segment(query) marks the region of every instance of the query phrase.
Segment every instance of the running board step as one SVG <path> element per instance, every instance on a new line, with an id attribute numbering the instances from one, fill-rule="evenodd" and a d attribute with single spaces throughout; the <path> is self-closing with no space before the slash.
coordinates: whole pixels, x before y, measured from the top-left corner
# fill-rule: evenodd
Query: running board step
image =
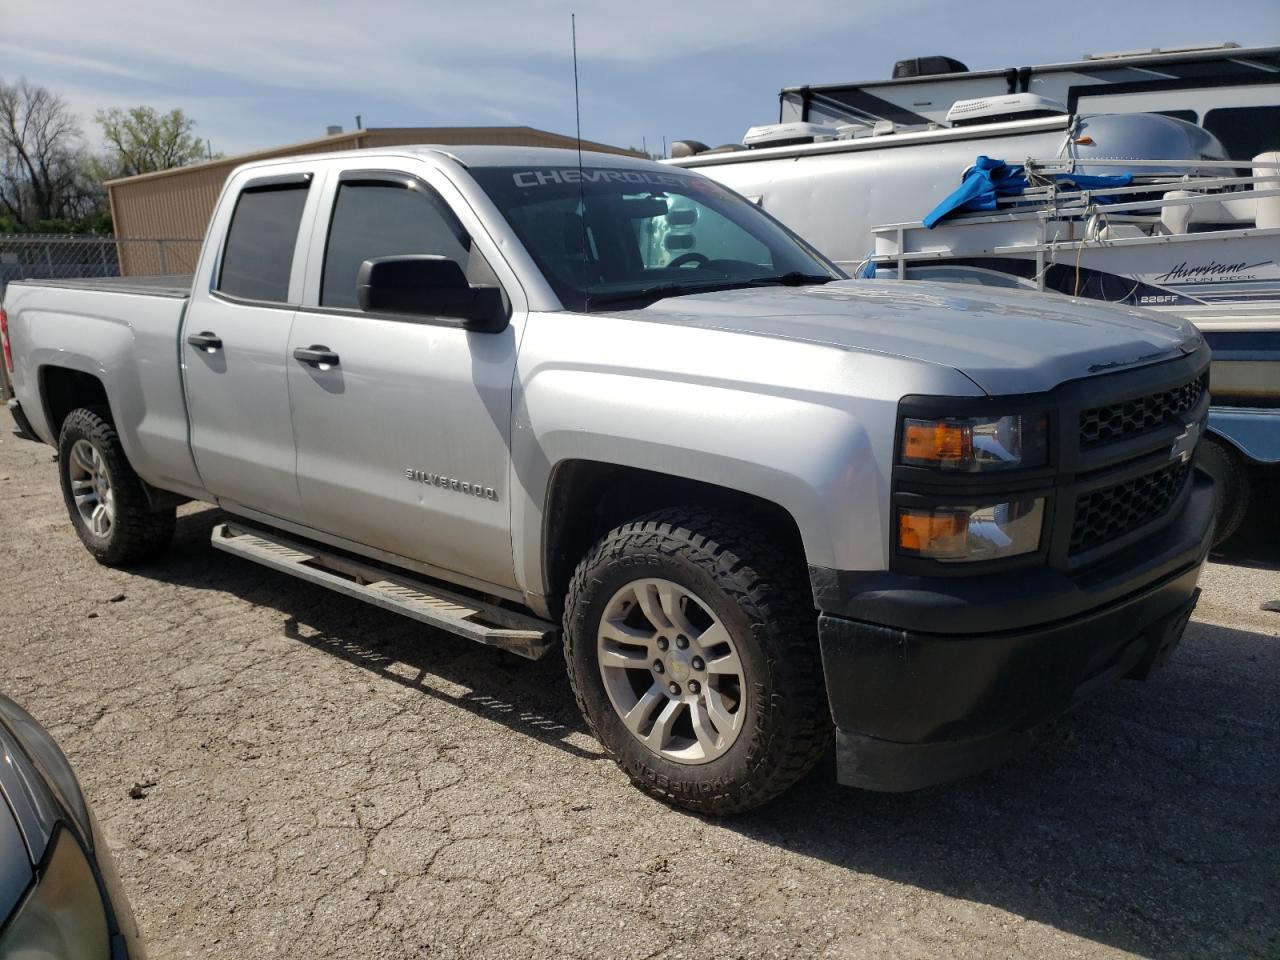
<path id="1" fill-rule="evenodd" d="M 554 624 L 445 589 L 432 582 L 390 573 L 386 570 L 268 530 L 235 523 L 220 523 L 213 528 L 211 542 L 213 547 L 325 587 L 460 636 L 532 659 L 539 659 L 554 645 L 556 628 Z"/>

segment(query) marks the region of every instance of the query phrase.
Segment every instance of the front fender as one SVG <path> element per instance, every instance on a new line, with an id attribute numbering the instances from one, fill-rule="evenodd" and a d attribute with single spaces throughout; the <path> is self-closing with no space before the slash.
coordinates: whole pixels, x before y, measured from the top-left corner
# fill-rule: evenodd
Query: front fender
<path id="1" fill-rule="evenodd" d="M 520 478 L 522 487 L 529 481 L 534 498 L 543 503 L 553 467 L 564 461 L 582 459 L 652 471 L 732 489 L 777 504 L 793 518 L 801 534 L 808 563 L 835 569 L 875 569 L 885 561 L 883 505 L 888 503 L 887 470 L 877 454 L 891 448 L 893 409 L 886 409 L 867 423 L 852 412 L 804 399 L 764 395 L 705 385 L 666 383 L 650 394 L 643 409 L 627 409 L 612 399 L 626 395 L 635 385 L 622 376 L 564 372 L 548 377 L 540 386 L 581 411 L 572 421 L 528 430 L 536 442 L 539 457 L 517 457 L 522 462 L 540 464 L 534 474 Z"/>
<path id="2" fill-rule="evenodd" d="M 622 315 L 531 314 L 518 359 L 512 409 L 512 545 L 517 581 L 530 597 L 545 597 L 549 577 L 543 567 L 543 516 L 554 468 L 565 461 L 583 460 L 651 471 L 742 492 L 779 506 L 795 521 L 809 565 L 835 570 L 883 570 L 888 560 L 890 467 L 899 399 L 905 394 L 982 395 L 974 383 L 953 369 L 910 359 L 795 339 L 648 321 L 642 310 Z"/>

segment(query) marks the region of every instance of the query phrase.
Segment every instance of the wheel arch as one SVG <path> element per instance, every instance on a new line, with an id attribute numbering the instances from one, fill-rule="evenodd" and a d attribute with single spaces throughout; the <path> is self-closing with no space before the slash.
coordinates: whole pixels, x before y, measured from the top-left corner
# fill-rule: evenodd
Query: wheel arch
<path id="1" fill-rule="evenodd" d="M 38 369 L 37 378 L 41 412 L 50 435 L 49 442 L 57 448 L 63 424 L 71 413 L 80 408 L 102 408 L 116 428 L 125 455 L 132 465 L 134 461 L 130 448 L 130 439 L 117 422 L 106 387 L 101 378 L 92 373 L 72 367 L 45 363 Z M 167 509 L 187 501 L 185 496 L 156 488 L 139 476 L 139 482 L 151 508 L 156 511 Z"/>
<path id="2" fill-rule="evenodd" d="M 804 563 L 805 551 L 799 522 L 784 506 L 760 496 L 727 486 L 634 466 L 584 459 L 571 459 L 556 464 L 547 488 L 542 516 L 542 567 L 548 612 L 557 620 L 562 614 L 565 594 L 578 562 L 607 531 L 644 514 L 671 507 L 711 508 L 744 515 L 769 528 L 779 539 L 780 548 L 794 555 L 796 563 Z"/>
<path id="3" fill-rule="evenodd" d="M 38 380 L 42 414 L 50 434 L 50 441 L 56 445 L 63 424 L 70 412 L 82 407 L 105 407 L 110 414 L 110 401 L 103 381 L 94 374 L 70 367 L 50 364 L 45 364 L 38 370 Z"/>
<path id="4" fill-rule="evenodd" d="M 1280 423 L 1280 411 L 1272 409 L 1249 409 L 1211 408 L 1206 432 L 1211 436 L 1216 437 L 1248 463 L 1262 465 L 1280 464 L 1280 430 L 1275 429 Z"/>

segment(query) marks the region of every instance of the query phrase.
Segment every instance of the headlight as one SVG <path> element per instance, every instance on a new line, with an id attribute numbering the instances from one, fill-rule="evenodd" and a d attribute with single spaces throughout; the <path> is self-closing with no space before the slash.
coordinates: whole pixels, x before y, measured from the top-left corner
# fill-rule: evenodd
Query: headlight
<path id="1" fill-rule="evenodd" d="M 946 562 L 965 562 L 995 559 L 1035 552 L 1039 546 L 1044 513 L 1044 498 L 1039 498 L 979 506 L 939 506 L 919 508 L 898 508 L 898 548 L 901 553 Z"/>
<path id="2" fill-rule="evenodd" d="M 948 418 L 933 420 L 907 418 L 903 421 L 900 461 L 904 465 L 972 472 L 1043 466 L 1047 461 L 1048 420 L 1044 414 L 994 417 Z"/>
<path id="3" fill-rule="evenodd" d="M 107 960 L 111 953 L 110 937 L 104 904 L 91 868 L 74 836 L 65 828 L 58 831 L 52 851 L 40 873 L 35 887 L 20 906 L 0 938 L 0 956 L 12 960 L 62 960 L 67 957 L 88 960 Z"/>

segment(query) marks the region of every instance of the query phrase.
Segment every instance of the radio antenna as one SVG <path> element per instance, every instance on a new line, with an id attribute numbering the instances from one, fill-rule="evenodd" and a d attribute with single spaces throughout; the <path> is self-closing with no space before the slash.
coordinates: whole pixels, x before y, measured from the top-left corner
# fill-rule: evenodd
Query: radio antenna
<path id="1" fill-rule="evenodd" d="M 588 268 L 588 236 L 585 218 L 585 194 L 583 173 L 578 68 L 576 45 L 576 14 L 571 12 L 571 28 L 575 107 L 576 143 L 577 148 L 579 199 L 579 216 L 581 225 L 584 291 L 584 311 L 589 311 L 589 302 L 590 284 Z"/>

